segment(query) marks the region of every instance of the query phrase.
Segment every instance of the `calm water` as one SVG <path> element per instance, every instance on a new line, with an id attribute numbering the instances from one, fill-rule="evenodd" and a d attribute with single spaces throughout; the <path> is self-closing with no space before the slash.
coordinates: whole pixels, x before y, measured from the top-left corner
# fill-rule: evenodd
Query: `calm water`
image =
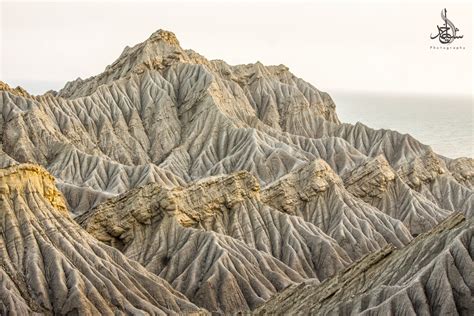
<path id="1" fill-rule="evenodd" d="M 413 95 L 363 94 L 336 92 L 331 93 L 337 107 L 337 112 L 341 121 L 351 123 L 361 122 L 373 128 L 380 128 L 391 129 L 410 134 L 423 143 L 431 146 L 435 152 L 450 158 L 454 158 L 462 156 L 469 157 L 474 157 L 473 102 L 472 98 L 468 97 L 429 96 Z"/>

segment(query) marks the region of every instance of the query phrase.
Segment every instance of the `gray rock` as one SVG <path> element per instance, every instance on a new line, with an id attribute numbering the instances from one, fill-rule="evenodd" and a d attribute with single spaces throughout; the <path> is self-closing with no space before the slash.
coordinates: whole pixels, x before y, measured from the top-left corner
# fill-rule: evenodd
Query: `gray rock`
<path id="1" fill-rule="evenodd" d="M 65 202 L 60 192 L 55 187 L 54 178 L 41 167 L 29 164 L 23 164 L 0 170 L 0 259 L 0 314 L 24 315 L 33 313 L 50 314 L 97 314 L 108 315 L 145 313 L 150 314 L 159 314 L 199 312 L 198 308 L 170 286 L 167 282 L 151 273 L 135 262 L 128 259 L 117 250 L 103 244 L 92 237 L 70 218 Z"/>
<path id="2" fill-rule="evenodd" d="M 129 259 L 110 248 L 97 242 L 66 217 L 26 220 L 49 208 L 43 198 L 27 193 L 21 203 L 16 200 L 16 192 L 5 196 L 5 226 L 15 216 L 25 219 L 21 229 L 34 232 L 27 224 L 32 223 L 39 237 L 53 235 L 41 241 L 46 249 L 54 249 L 51 263 L 63 262 L 63 269 L 71 270 L 78 283 L 80 310 L 95 312 L 85 298 L 88 288 L 105 289 L 97 279 L 87 280 L 102 267 L 116 269 L 114 262 L 91 251 L 81 255 L 91 259 L 80 266 L 69 267 L 65 257 L 76 254 L 70 249 L 57 247 L 58 234 L 73 234 L 74 244 L 80 251 L 92 245 L 111 253 L 125 265 L 106 284 L 117 287 L 117 278 L 145 280 L 152 288 L 135 286 L 99 295 L 113 299 L 112 305 L 103 306 L 104 314 L 116 307 L 126 313 L 138 311 L 188 312 L 198 310 L 184 296 L 171 289 L 164 279 L 196 304 L 212 311 L 233 312 L 253 309 L 286 287 L 308 280 L 318 284 L 363 256 L 375 256 L 391 244 L 401 249 L 410 249 L 412 238 L 433 228 L 453 212 L 461 212 L 470 219 L 474 213 L 473 190 L 474 160 L 470 158 L 450 159 L 439 155 L 409 135 L 389 130 L 374 130 L 360 123 L 354 125 L 340 123 L 332 97 L 292 74 L 286 66 L 265 66 L 260 63 L 232 66 L 220 60 L 208 60 L 194 51 L 182 49 L 173 33 L 159 30 L 144 42 L 125 50 L 103 73 L 84 80 L 78 78 L 59 91 L 34 97 L 20 87 L 14 89 L 0 82 L 0 167 L 29 162 L 44 166 L 57 180 L 57 186 L 65 198 L 60 204 L 94 236 L 124 253 Z M 46 289 L 62 266 L 56 266 L 36 278 L 16 279 L 12 271 L 23 271 L 25 265 L 1 270 L 3 310 L 62 312 L 55 304 L 71 293 L 58 287 L 54 299 Z M 367 285 L 368 296 L 359 302 L 360 310 L 370 306 L 383 312 L 390 311 L 388 298 L 399 294 L 379 291 L 381 283 Z M 448 287 L 429 284 L 429 298 L 412 308 L 416 311 L 437 310 L 437 297 L 448 291 Z M 472 311 L 472 306 L 456 295 L 464 291 L 461 285 L 445 302 L 447 307 L 439 312 L 453 312 L 459 305 Z M 34 250 L 27 269 L 50 269 L 42 252 Z M 468 271 L 447 260 L 443 267 L 449 279 L 456 270 L 466 281 L 471 277 Z M 15 249 L 13 257 L 20 256 L 24 237 L 9 240 L 9 249 Z M 431 243 L 429 252 L 435 255 L 440 247 L 444 247 L 443 237 Z M 340 312 L 353 313 L 351 305 L 340 305 Z M 442 272 L 433 272 L 433 280 L 445 280 Z M 412 267 L 414 273 L 422 273 L 423 262 Z M 302 298 L 297 309 L 312 305 Z M 407 299 L 392 302 L 408 304 Z M 421 295 L 410 287 L 409 293 Z M 396 271 L 396 264 L 387 267 Z"/>
<path id="3" fill-rule="evenodd" d="M 227 176 L 207 178 L 189 186 L 169 189 L 153 184 L 132 191 L 104 203 L 77 218 L 86 230 L 101 241 L 121 249 L 123 253 L 166 280 L 196 304 L 211 311 L 228 313 L 252 309 L 286 287 L 310 278 L 316 281 L 325 279 L 349 264 L 352 260 L 336 242 L 315 226 L 297 217 L 286 215 L 263 203 L 260 197 L 258 181 L 246 171 Z"/>
<path id="4" fill-rule="evenodd" d="M 474 226 L 472 219 L 465 220 L 461 214 L 455 214 L 430 231 L 417 237 L 407 246 L 401 249 L 395 249 L 389 246 L 362 259 L 321 284 L 309 281 L 296 286 L 291 286 L 257 308 L 254 314 L 286 314 L 345 315 L 360 314 L 381 315 L 404 315 L 408 314 L 425 315 L 444 315 L 448 314 L 471 315 L 474 308 L 474 301 L 472 295 L 474 288 L 473 238 Z"/>

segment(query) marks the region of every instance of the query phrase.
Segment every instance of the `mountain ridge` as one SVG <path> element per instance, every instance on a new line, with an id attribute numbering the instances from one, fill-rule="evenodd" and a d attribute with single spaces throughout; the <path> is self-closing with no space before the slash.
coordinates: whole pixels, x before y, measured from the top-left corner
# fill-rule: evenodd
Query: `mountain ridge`
<path id="1" fill-rule="evenodd" d="M 183 295 L 172 289 L 170 285 L 147 271 L 135 262 L 129 260 L 118 251 L 102 244 L 82 230 L 70 217 L 61 193 L 54 187 L 54 179 L 44 168 L 31 164 L 19 164 L 0 170 L 0 192 L 1 226 L 0 243 L 2 250 L 0 254 L 0 312 L 20 315 L 36 313 L 48 314 L 57 313 L 63 314 L 72 313 L 86 314 L 91 313 L 111 314 L 144 312 L 162 314 L 173 312 L 186 311 L 199 313 L 199 309 L 187 300 Z"/>
<path id="2" fill-rule="evenodd" d="M 48 190 L 15 190 L 25 196 L 20 208 L 15 204 L 14 183 L 4 184 L 0 193 L 5 193 L 2 228 L 10 227 L 8 214 L 29 214 L 21 236 L 27 236 L 29 227 L 40 230 L 45 224 L 52 239 L 43 243 L 58 248 L 51 258 L 55 262 L 84 250 L 80 244 L 112 255 L 98 257 L 96 252 L 86 251 L 86 263 L 74 268 L 95 270 L 94 261 L 112 268 L 111 257 L 120 259 L 122 276 L 133 284 L 138 277 L 151 286 L 123 288 L 111 282 L 125 298 L 115 305 L 126 314 L 136 310 L 172 313 L 197 312 L 231 313 L 270 310 L 263 306 L 277 302 L 275 308 L 311 311 L 315 306 L 307 301 L 346 268 L 378 253 L 397 253 L 401 263 L 406 258 L 415 262 L 413 247 L 427 231 L 439 235 L 436 230 L 452 214 L 463 213 L 469 224 L 474 211 L 474 158 L 444 158 L 409 135 L 390 130 L 375 130 L 361 123 L 349 124 L 340 122 L 331 96 L 292 74 L 285 65 L 267 66 L 259 63 L 231 66 L 221 60 L 208 60 L 194 51 L 182 49 L 174 33 L 158 30 L 142 43 L 124 49 L 121 55 L 99 75 L 69 82 L 59 91 L 33 97 L 22 89 L 0 83 L 0 168 L 29 168 L 42 171 L 49 182 Z M 472 290 L 473 275 L 452 265 L 467 267 L 472 256 L 468 243 L 471 227 L 467 223 L 462 228 L 449 226 L 453 233 L 430 239 L 423 254 L 435 266 L 443 266 L 428 276 L 454 284 L 448 272 L 462 273 L 467 281 L 461 291 Z M 40 303 L 40 311 L 61 313 L 64 309 L 46 295 L 40 298 L 26 293 L 6 276 L 3 284 L 17 290 L 7 299 L 28 311 Z M 367 306 L 381 306 L 379 313 L 393 311 L 391 289 L 381 295 L 364 296 L 352 306 L 329 303 L 320 308 L 335 306 L 344 314 L 363 310 Z M 301 288 L 309 284 L 299 304 L 282 301 L 280 295 Z M 458 261 L 442 260 L 444 243 L 453 242 Z M 77 236 L 72 247 L 56 246 L 55 241 L 69 235 Z M 439 296 L 449 288 L 423 282 L 428 292 Z M 62 211 L 67 219 L 47 217 L 38 225 L 38 215 Z M 386 280 L 369 284 L 356 278 L 357 282 L 377 292 Z M 37 282 L 30 276 L 25 282 L 49 288 L 48 276 Z M 465 299 L 453 294 L 450 308 L 458 303 L 470 308 Z M 428 275 L 401 264 L 422 280 Z M 84 298 L 79 302 L 83 311 L 93 311 Z M 54 294 L 64 298 L 69 292 L 61 286 Z M 10 242 L 13 248 L 21 249 L 22 237 Z M 379 274 L 383 277 L 393 276 L 394 265 L 389 264 L 390 271 Z M 44 262 L 50 260 L 39 254 L 31 263 Z M 53 265 L 52 275 L 64 273 L 60 266 Z M 434 308 L 435 301 L 427 299 L 423 308 Z M 406 287 L 408 292 L 418 294 L 418 288 Z M 19 265 L 8 271 L 24 272 Z M 411 300 L 398 300 L 405 306 Z M 101 305 L 105 312 L 113 307 Z M 106 300 L 110 293 L 100 293 Z"/>

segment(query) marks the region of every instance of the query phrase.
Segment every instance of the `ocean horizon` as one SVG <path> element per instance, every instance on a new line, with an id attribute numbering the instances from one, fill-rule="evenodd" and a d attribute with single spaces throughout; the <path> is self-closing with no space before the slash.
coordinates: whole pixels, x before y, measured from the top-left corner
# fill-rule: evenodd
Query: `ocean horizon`
<path id="1" fill-rule="evenodd" d="M 341 121 L 354 124 L 360 122 L 374 129 L 388 129 L 395 130 L 403 134 L 409 134 L 424 144 L 429 145 L 436 153 L 450 158 L 467 157 L 474 158 L 473 133 L 473 104 L 471 96 L 451 96 L 429 95 L 349 92 L 336 91 L 329 93 L 336 104 L 336 110 Z"/>

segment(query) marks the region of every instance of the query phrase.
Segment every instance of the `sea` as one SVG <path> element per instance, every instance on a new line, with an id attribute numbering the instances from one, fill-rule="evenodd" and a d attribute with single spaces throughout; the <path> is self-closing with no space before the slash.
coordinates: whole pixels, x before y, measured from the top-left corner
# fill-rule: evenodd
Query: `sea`
<path id="1" fill-rule="evenodd" d="M 429 145 L 437 153 L 449 158 L 466 157 L 474 158 L 474 133 L 473 124 L 474 118 L 473 113 L 474 109 L 472 96 L 403 94 L 367 93 L 338 91 L 329 93 L 336 104 L 336 111 L 341 121 L 348 123 L 355 123 L 359 121 L 368 126 L 377 129 L 388 129 L 395 130 L 401 133 L 408 133 L 424 144 Z"/>

